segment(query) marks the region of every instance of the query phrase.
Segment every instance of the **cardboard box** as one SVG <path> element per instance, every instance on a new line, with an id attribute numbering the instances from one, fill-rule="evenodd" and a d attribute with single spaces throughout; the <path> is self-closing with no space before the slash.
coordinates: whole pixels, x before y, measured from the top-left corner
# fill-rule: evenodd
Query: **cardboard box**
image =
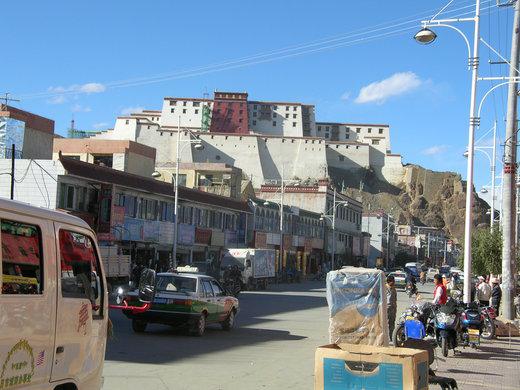
<path id="1" fill-rule="evenodd" d="M 329 343 L 334 344 L 359 344 L 379 346 L 388 346 L 389 342 L 386 297 L 386 290 L 384 273 L 380 270 L 357 267 L 343 267 L 342 269 L 328 272 L 326 282 L 330 321 L 329 330 Z"/>
<path id="2" fill-rule="evenodd" d="M 317 348 L 315 356 L 315 390 L 421 390 L 428 389 L 428 352 L 415 349 L 344 344 L 340 346 L 333 344 L 322 346 Z"/>

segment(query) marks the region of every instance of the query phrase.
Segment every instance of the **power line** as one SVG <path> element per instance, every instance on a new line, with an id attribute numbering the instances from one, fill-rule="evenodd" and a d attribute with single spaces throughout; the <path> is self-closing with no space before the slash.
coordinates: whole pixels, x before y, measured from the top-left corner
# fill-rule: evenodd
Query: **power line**
<path id="1" fill-rule="evenodd" d="M 398 33 L 417 28 L 415 24 L 423 18 L 413 19 L 383 27 L 380 27 L 406 18 L 401 18 L 396 20 L 383 23 L 349 33 L 284 48 L 226 61 L 215 64 L 197 67 L 180 71 L 164 73 L 151 76 L 110 82 L 105 84 L 105 88 L 119 88 L 150 84 L 165 81 L 190 77 L 244 67 L 293 57 L 316 52 L 349 46 L 382 38 L 398 35 Z M 25 98 L 45 98 L 62 95 L 77 94 L 77 90 L 70 89 L 63 91 L 49 91 L 24 95 Z M 443 12 L 449 14 L 471 7 L 471 5 Z M 395 30 L 397 28 L 414 22 L 415 25 Z M 463 16 L 473 12 L 469 11 L 451 17 Z M 488 10 L 497 6 L 491 6 L 483 10 Z M 489 0 L 482 3 L 491 3 Z M 392 31 L 379 33 L 386 30 Z"/>

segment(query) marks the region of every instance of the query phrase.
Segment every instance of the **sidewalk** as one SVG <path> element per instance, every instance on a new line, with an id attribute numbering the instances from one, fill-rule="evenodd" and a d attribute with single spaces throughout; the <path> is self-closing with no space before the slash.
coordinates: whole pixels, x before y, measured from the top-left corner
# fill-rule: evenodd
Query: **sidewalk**
<path id="1" fill-rule="evenodd" d="M 463 349 L 459 347 L 458 352 L 454 357 L 452 350 L 447 359 L 444 359 L 437 348 L 436 355 L 436 361 L 431 365 L 437 375 L 442 376 L 451 377 L 458 381 L 459 389 L 469 390 L 478 389 L 516 390 L 520 389 L 520 337 L 511 337 L 511 339 L 505 337 L 501 337 L 497 339 L 488 341 L 483 340 L 480 349 L 475 350 L 470 348 Z"/>

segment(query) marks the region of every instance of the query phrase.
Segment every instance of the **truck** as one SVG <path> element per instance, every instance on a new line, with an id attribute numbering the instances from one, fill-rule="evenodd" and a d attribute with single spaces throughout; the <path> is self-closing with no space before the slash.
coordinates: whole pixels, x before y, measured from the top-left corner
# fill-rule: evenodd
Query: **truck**
<path id="1" fill-rule="evenodd" d="M 105 269 L 105 273 L 108 284 L 109 282 L 109 287 L 114 287 L 120 285 L 127 285 L 130 279 L 131 267 L 131 256 L 122 254 L 122 252 L 117 245 L 111 245 L 109 246 L 99 246 L 100 253 Z"/>
<path id="2" fill-rule="evenodd" d="M 222 264 L 237 262 L 243 266 L 242 277 L 243 288 L 248 290 L 255 289 L 264 289 L 268 286 L 269 279 L 275 277 L 275 263 L 276 251 L 272 249 L 233 248 L 226 250 L 222 260 Z"/>

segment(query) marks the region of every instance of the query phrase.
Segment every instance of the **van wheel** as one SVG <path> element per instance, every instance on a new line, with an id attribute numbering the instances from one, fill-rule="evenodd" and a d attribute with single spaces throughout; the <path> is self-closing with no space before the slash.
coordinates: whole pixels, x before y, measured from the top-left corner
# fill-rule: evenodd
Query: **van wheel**
<path id="1" fill-rule="evenodd" d="M 235 311 L 236 310 L 232 309 L 227 318 L 222 323 L 221 321 L 221 326 L 223 330 L 227 331 L 231 330 L 234 326 L 235 318 Z"/>
<path id="2" fill-rule="evenodd" d="M 146 321 L 133 319 L 132 322 L 132 329 L 137 333 L 142 333 L 145 331 L 147 324 L 147 322 Z"/>
<path id="3" fill-rule="evenodd" d="M 206 317 L 204 313 L 202 313 L 197 319 L 191 327 L 189 331 L 190 335 L 193 336 L 200 337 L 204 334 L 206 326 Z"/>

